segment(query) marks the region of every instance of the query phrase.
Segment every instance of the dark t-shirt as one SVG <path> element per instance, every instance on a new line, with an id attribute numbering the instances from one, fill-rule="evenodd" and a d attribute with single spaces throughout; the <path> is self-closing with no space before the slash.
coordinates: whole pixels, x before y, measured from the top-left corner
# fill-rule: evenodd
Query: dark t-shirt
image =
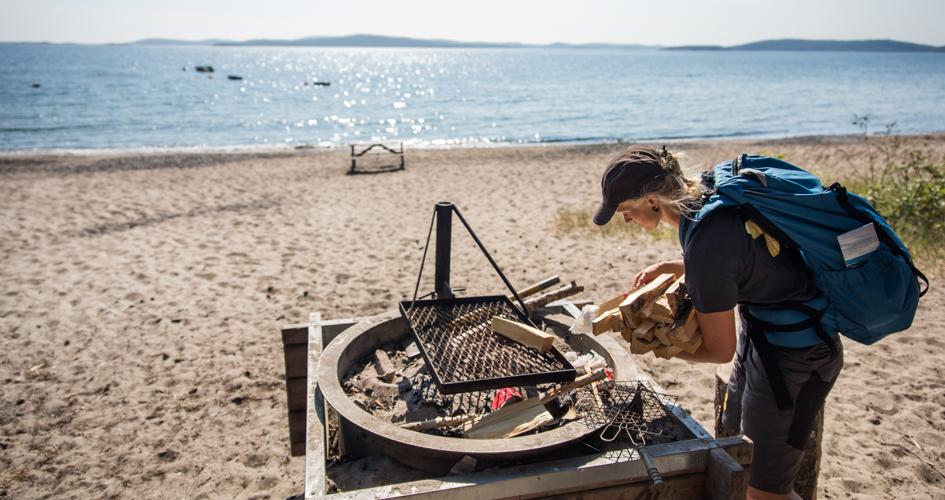
<path id="1" fill-rule="evenodd" d="M 777 257 L 771 257 L 763 236 L 753 240 L 745 228 L 745 220 L 735 207 L 720 207 L 709 213 L 695 228 L 684 254 L 687 287 L 696 310 L 703 313 L 721 312 L 733 309 L 737 303 L 776 304 L 788 300 L 805 301 L 817 297 L 817 291 L 811 274 L 804 263 L 799 251 L 781 246 L 781 251 Z"/>

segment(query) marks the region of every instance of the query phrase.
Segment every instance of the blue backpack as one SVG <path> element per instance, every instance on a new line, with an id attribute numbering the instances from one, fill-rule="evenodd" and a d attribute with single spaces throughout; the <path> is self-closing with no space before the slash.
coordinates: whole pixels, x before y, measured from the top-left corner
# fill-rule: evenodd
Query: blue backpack
<path id="1" fill-rule="evenodd" d="M 699 223 L 715 208 L 734 205 L 783 246 L 800 250 L 821 295 L 806 303 L 752 304 L 748 306 L 749 321 L 757 324 L 748 328 L 750 338 L 764 361 L 767 343 L 789 347 L 803 347 L 823 341 L 836 350 L 832 337 L 838 333 L 869 346 L 890 334 L 910 328 L 920 299 L 928 290 L 928 280 L 915 266 L 906 247 L 881 215 L 864 199 L 847 191 L 838 183 L 825 188 L 816 176 L 791 164 L 775 158 L 742 154 L 734 160 L 717 165 L 713 173 L 704 176 L 704 182 L 709 189 L 698 212 L 682 219 L 679 235 L 683 251 Z M 848 268 L 837 236 L 872 224 L 880 246 L 858 267 Z M 783 393 L 778 406 L 790 407 L 790 397 L 785 402 Z M 920 291 L 919 279 L 925 282 L 925 290 Z"/>

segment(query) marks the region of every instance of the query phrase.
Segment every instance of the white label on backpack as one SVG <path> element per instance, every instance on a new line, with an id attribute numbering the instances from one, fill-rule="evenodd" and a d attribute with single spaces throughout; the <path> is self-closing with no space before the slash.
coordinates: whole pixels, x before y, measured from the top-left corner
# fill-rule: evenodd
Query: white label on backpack
<path id="1" fill-rule="evenodd" d="M 879 248 L 879 241 L 874 226 L 870 223 L 859 228 L 840 235 L 837 237 L 847 268 L 854 268 L 864 264 L 871 254 Z"/>

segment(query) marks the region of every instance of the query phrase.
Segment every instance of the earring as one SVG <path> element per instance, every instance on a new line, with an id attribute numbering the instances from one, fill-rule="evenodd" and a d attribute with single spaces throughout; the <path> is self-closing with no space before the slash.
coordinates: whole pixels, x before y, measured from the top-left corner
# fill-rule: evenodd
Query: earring
<path id="1" fill-rule="evenodd" d="M 653 212 L 659 212 L 659 210 L 660 210 L 658 206 L 653 206 L 655 207 L 652 207 Z"/>

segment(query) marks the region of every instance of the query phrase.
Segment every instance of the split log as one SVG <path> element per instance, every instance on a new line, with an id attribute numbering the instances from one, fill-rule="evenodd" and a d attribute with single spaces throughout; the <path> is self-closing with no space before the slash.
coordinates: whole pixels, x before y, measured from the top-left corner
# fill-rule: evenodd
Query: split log
<path id="1" fill-rule="evenodd" d="M 491 327 L 493 331 L 524 345 L 536 349 L 541 353 L 546 353 L 552 346 L 554 335 L 549 334 L 527 325 L 516 322 L 498 316 L 492 317 Z"/>
<path id="2" fill-rule="evenodd" d="M 656 356 L 665 359 L 670 359 L 678 354 L 684 350 L 680 347 L 674 346 L 669 346 L 661 345 L 653 350 Z"/>
<path id="3" fill-rule="evenodd" d="M 499 439 L 516 436 L 550 422 L 554 419 L 544 406 L 540 398 L 531 398 L 502 408 L 485 416 L 470 426 L 465 432 L 465 437 L 473 439 Z"/>
<path id="4" fill-rule="evenodd" d="M 670 318 L 670 322 L 675 319 L 674 312 L 669 303 L 668 297 L 664 294 L 657 297 L 651 303 L 650 309 L 651 307 L 650 317 L 656 315 Z"/>
<path id="5" fill-rule="evenodd" d="M 703 337 L 700 330 L 697 329 L 689 340 L 684 341 L 676 338 L 671 337 L 671 341 L 674 346 L 681 348 L 692 355 L 703 343 Z"/>
<path id="6" fill-rule="evenodd" d="M 664 293 L 672 284 L 675 280 L 675 275 L 668 273 L 659 276 L 648 284 L 629 294 L 625 300 L 620 304 L 619 308 L 625 316 L 640 312 L 647 304 L 650 300 Z"/>
<path id="7" fill-rule="evenodd" d="M 674 323 L 668 335 L 683 342 L 689 342 L 692 338 L 699 326 L 695 310 L 690 304 L 686 313 Z"/>
<path id="8" fill-rule="evenodd" d="M 641 338 L 648 334 L 656 327 L 656 323 L 652 319 L 647 319 L 642 322 L 640 326 L 633 330 L 632 336 L 635 338 Z M 650 338 L 645 340 L 652 340 L 652 335 L 650 335 Z"/>
<path id="9" fill-rule="evenodd" d="M 611 330 L 613 326 L 612 315 L 620 312 L 620 309 L 612 309 L 607 311 L 603 311 L 597 318 L 592 321 L 592 329 L 594 335 L 599 335 Z"/>
<path id="10" fill-rule="evenodd" d="M 629 328 L 634 329 L 640 326 L 647 318 L 641 315 L 637 314 L 632 314 L 628 316 L 624 316 L 621 312 L 625 325 Z"/>
<path id="11" fill-rule="evenodd" d="M 669 336 L 670 327 L 667 325 L 659 325 L 653 330 L 656 338 L 659 339 L 660 343 L 665 346 L 672 346 L 673 343 Z"/>
<path id="12" fill-rule="evenodd" d="M 685 275 L 683 275 L 674 283 L 669 287 L 664 295 L 667 299 L 668 304 L 672 312 L 671 316 L 678 318 L 688 299 L 688 290 L 685 283 Z"/>
<path id="13" fill-rule="evenodd" d="M 662 345 L 658 340 L 651 341 L 647 341 L 642 338 L 635 338 L 630 341 L 631 343 L 631 354 L 638 354 L 642 355 L 647 353 Z"/>
<path id="14" fill-rule="evenodd" d="M 618 312 L 611 315 L 612 329 L 614 331 L 621 331 L 625 329 L 625 325 L 622 314 L 620 313 L 618 308 Z"/>

